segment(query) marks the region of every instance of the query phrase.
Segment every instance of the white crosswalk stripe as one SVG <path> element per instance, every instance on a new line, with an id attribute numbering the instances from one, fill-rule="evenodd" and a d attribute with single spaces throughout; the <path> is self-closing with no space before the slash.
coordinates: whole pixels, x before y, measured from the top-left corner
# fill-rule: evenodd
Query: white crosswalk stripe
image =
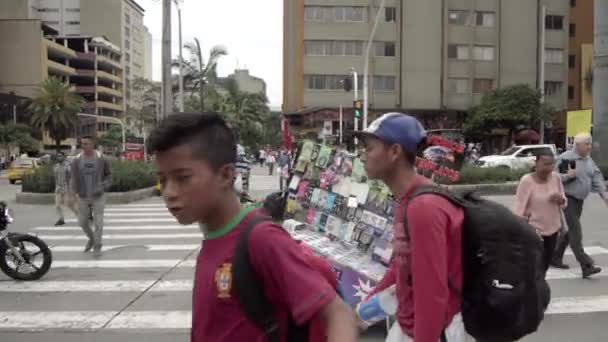
<path id="1" fill-rule="evenodd" d="M 164 330 L 187 331 L 190 327 L 191 314 L 189 305 L 182 307 L 177 304 L 166 306 L 152 300 L 133 309 L 123 307 L 136 296 L 143 293 L 141 300 L 146 300 L 146 296 L 166 295 L 177 303 L 189 303 L 192 294 L 193 280 L 193 270 L 202 235 L 197 225 L 180 226 L 163 205 L 163 203 L 151 203 L 108 206 L 104 218 L 104 250 L 100 257 L 82 253 L 86 238 L 73 217 L 66 221 L 70 224 L 62 227 L 43 226 L 33 227 L 31 231 L 47 242 L 53 252 L 54 259 L 50 273 L 40 281 L 32 282 L 0 281 L 0 331 L 93 330 Z M 608 313 L 608 289 L 594 293 L 559 292 L 552 300 L 546 315 L 575 315 L 585 313 Z M 575 267 L 569 250 L 568 260 L 573 268 L 568 270 L 550 269 L 546 276 L 553 288 L 557 288 L 561 285 L 583 283 L 580 268 Z M 600 245 L 586 246 L 586 251 L 597 260 L 599 264 L 608 265 L 608 249 Z M 33 294 L 45 309 L 37 310 L 20 304 Z M 604 266 L 605 272 L 595 276 L 597 282 L 604 281 L 608 274 L 608 266 Z M 55 297 L 64 299 L 60 306 L 53 302 Z M 163 278 L 158 279 L 168 270 L 173 270 Z M 121 305 L 114 305 L 111 301 L 119 301 Z"/>

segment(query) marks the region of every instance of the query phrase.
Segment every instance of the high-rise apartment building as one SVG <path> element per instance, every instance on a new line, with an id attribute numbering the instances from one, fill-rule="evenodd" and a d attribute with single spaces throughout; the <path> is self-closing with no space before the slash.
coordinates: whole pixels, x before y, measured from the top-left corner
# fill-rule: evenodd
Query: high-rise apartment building
<path id="1" fill-rule="evenodd" d="M 572 110 L 585 109 L 590 109 L 593 104 L 592 94 L 593 66 L 594 15 L 593 13 L 594 3 L 590 0 L 570 0 L 570 21 L 568 29 L 569 35 L 569 47 L 568 64 L 569 70 L 568 79 L 568 109 Z"/>
<path id="2" fill-rule="evenodd" d="M 104 119 L 104 117 L 121 117 L 124 111 L 123 70 L 120 49 L 103 37 L 67 36 L 60 36 L 56 30 L 36 19 L 0 19 L 0 93 L 13 93 L 20 97 L 31 98 L 37 96 L 41 82 L 50 77 L 56 77 L 73 86 L 76 92 L 84 98 L 85 102 L 83 112 L 100 116 L 96 119 L 81 118 L 81 133 L 92 134 L 96 132 L 103 133 L 113 121 Z M 73 139 L 63 142 L 67 146 L 76 144 Z M 52 143 L 46 134 L 43 141 L 48 145 Z"/>
<path id="3" fill-rule="evenodd" d="M 127 102 L 131 99 L 130 86 L 134 78 L 139 77 L 151 79 L 151 66 L 146 72 L 146 63 L 151 64 L 151 37 L 148 30 L 143 24 L 144 10 L 135 0 L 2 0 L 7 2 L 4 6 L 12 6 L 13 19 L 15 13 L 42 20 L 47 25 L 58 31 L 60 36 L 103 36 L 121 49 L 122 53 L 124 72 L 124 79 Z"/>
<path id="4" fill-rule="evenodd" d="M 369 72 L 369 105 L 371 116 L 379 112 L 397 109 L 421 116 L 431 126 L 447 122 L 436 118 L 462 119 L 464 113 L 472 106 L 479 103 L 484 93 L 496 88 L 522 83 L 539 88 L 539 67 L 545 68 L 545 99 L 559 110 L 567 107 L 569 0 L 386 0 L 372 45 Z M 352 67 L 359 75 L 359 98 L 363 98 L 362 87 L 365 48 L 378 12 L 378 0 L 284 0 L 284 88 L 283 112 L 292 114 L 292 124 L 321 127 L 323 121 L 338 121 L 338 106 L 346 106 L 344 120 L 352 121 L 353 93 L 344 92 L 342 81 L 349 76 Z M 540 34 L 542 26 L 546 28 L 545 45 L 540 47 Z M 546 6 L 546 21 L 541 23 L 541 6 Z M 545 61 L 540 61 L 540 48 L 545 50 Z"/>

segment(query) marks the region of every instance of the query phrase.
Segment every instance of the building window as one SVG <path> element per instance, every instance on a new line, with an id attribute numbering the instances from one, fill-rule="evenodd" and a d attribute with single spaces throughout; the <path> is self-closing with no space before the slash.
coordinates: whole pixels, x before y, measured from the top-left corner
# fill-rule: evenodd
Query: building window
<path id="1" fill-rule="evenodd" d="M 385 9 L 385 21 L 388 22 L 396 22 L 396 18 L 397 14 L 396 9 L 395 7 L 388 7 L 386 8 Z"/>
<path id="2" fill-rule="evenodd" d="M 375 42 L 375 54 L 376 56 L 389 57 L 394 57 L 396 52 L 395 46 L 395 42 Z"/>
<path id="3" fill-rule="evenodd" d="M 336 41 L 314 40 L 307 40 L 305 43 L 305 54 L 308 56 L 362 56 L 363 52 L 363 41 Z"/>
<path id="4" fill-rule="evenodd" d="M 473 84 L 473 93 L 478 94 L 483 94 L 489 92 L 493 90 L 494 81 L 491 79 L 474 79 Z"/>
<path id="5" fill-rule="evenodd" d="M 467 45 L 449 44 L 448 47 L 448 58 L 450 59 L 465 60 L 469 59 L 469 48 Z"/>
<path id="6" fill-rule="evenodd" d="M 561 91 L 563 84 L 562 82 L 558 81 L 545 81 L 544 86 L 545 95 L 553 95 L 557 94 Z"/>
<path id="7" fill-rule="evenodd" d="M 574 23 L 570 23 L 569 26 L 569 36 L 571 37 L 575 37 L 576 35 L 576 24 Z"/>
<path id="8" fill-rule="evenodd" d="M 374 76 L 374 89 L 378 91 L 394 91 L 395 89 L 395 77 L 393 76 Z"/>
<path id="9" fill-rule="evenodd" d="M 66 21 L 66 24 L 69 25 L 80 25 L 80 21 Z"/>
<path id="10" fill-rule="evenodd" d="M 450 10 L 448 14 L 448 21 L 450 24 L 457 25 L 469 25 L 470 23 L 470 13 L 469 11 L 461 10 Z"/>
<path id="11" fill-rule="evenodd" d="M 576 55 L 572 54 L 569 55 L 568 64 L 570 69 L 574 69 L 576 66 Z"/>
<path id="12" fill-rule="evenodd" d="M 545 18 L 545 28 L 549 30 L 563 30 L 563 16 L 551 15 L 547 15 Z"/>
<path id="13" fill-rule="evenodd" d="M 473 49 L 473 59 L 477 61 L 493 61 L 494 59 L 494 47 L 488 46 L 475 46 Z"/>
<path id="14" fill-rule="evenodd" d="M 306 6 L 304 13 L 306 22 L 362 22 L 366 21 L 366 16 L 367 12 L 364 7 L 344 6 L 339 7 L 327 6 Z"/>
<path id="15" fill-rule="evenodd" d="M 130 42 L 129 40 L 125 40 L 125 49 L 130 49 Z"/>
<path id="16" fill-rule="evenodd" d="M 59 23 L 59 21 L 43 21 L 43 24 L 50 26 L 53 25 L 58 25 Z"/>
<path id="17" fill-rule="evenodd" d="M 570 0 L 570 7 L 572 8 L 576 7 L 576 0 Z"/>
<path id="18" fill-rule="evenodd" d="M 38 12 L 49 13 L 58 13 L 59 11 L 59 9 L 57 8 L 42 8 L 38 9 Z"/>
<path id="19" fill-rule="evenodd" d="M 127 27 L 125 27 L 125 34 L 126 36 L 130 36 L 130 29 Z"/>
<path id="20" fill-rule="evenodd" d="M 321 90 L 339 90 L 343 89 L 343 80 L 349 76 L 343 75 L 304 75 L 304 81 L 306 89 Z"/>
<path id="21" fill-rule="evenodd" d="M 466 94 L 470 92 L 469 85 L 469 80 L 465 78 L 449 78 L 447 81 L 447 92 L 453 94 Z"/>
<path id="22" fill-rule="evenodd" d="M 568 99 L 572 100 L 573 99 L 575 98 L 575 91 L 574 86 L 568 86 Z"/>
<path id="23" fill-rule="evenodd" d="M 125 22 L 126 24 L 130 24 L 131 23 L 131 19 L 129 14 L 125 13 Z"/>
<path id="24" fill-rule="evenodd" d="M 66 11 L 67 12 L 74 13 L 78 13 L 80 12 L 80 8 L 66 8 L 65 12 Z"/>
<path id="25" fill-rule="evenodd" d="M 476 12 L 476 24 L 477 26 L 490 27 L 494 27 L 495 25 L 496 17 L 494 12 Z"/>
<path id="26" fill-rule="evenodd" d="M 563 54 L 563 49 L 545 49 L 545 63 L 562 64 L 563 62 L 563 58 L 564 52 Z"/>
<path id="27" fill-rule="evenodd" d="M 130 55 L 129 53 L 125 53 L 125 60 L 126 62 L 130 62 L 131 58 L 130 59 Z"/>

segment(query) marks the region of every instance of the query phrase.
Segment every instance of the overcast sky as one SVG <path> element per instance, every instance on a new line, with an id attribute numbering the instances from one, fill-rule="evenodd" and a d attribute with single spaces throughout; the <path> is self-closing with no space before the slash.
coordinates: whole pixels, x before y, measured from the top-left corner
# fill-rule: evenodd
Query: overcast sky
<path id="1" fill-rule="evenodd" d="M 224 45 L 230 54 L 221 59 L 218 66 L 219 76 L 224 76 L 233 72 L 235 68 L 248 68 L 252 75 L 262 78 L 266 81 L 269 100 L 272 107 L 280 107 L 282 100 L 282 32 L 283 0 L 273 0 L 253 1 L 249 0 L 184 0 L 182 14 L 184 43 L 191 41 L 197 36 L 207 57 L 210 48 L 215 45 Z M 161 53 L 162 9 L 161 0 L 135 0 L 146 10 L 144 22 L 153 35 L 153 78 L 158 81 L 161 77 Z M 172 52 L 175 57 L 178 53 L 177 13 L 174 6 L 172 19 L 173 29 L 173 45 Z"/>

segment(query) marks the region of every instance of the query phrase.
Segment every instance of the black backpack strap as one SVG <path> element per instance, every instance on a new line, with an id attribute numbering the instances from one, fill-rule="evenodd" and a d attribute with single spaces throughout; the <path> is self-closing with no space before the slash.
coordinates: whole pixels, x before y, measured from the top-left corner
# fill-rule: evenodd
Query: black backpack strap
<path id="1" fill-rule="evenodd" d="M 234 294 L 249 320 L 253 322 L 266 334 L 268 342 L 280 342 L 280 337 L 278 327 L 278 322 L 275 317 L 273 307 L 268 300 L 249 258 L 248 240 L 251 233 L 258 224 L 267 221 L 272 221 L 268 216 L 257 215 L 250 218 L 245 228 L 241 233 L 238 239 L 233 258 L 233 266 L 232 264 Z"/>
<path id="2" fill-rule="evenodd" d="M 427 194 L 434 194 L 442 197 L 448 200 L 455 205 L 462 208 L 466 207 L 467 205 L 466 201 L 460 196 L 444 187 L 439 186 L 434 184 L 427 184 L 425 185 L 420 185 L 410 194 L 409 199 L 410 200 L 420 195 Z"/>

